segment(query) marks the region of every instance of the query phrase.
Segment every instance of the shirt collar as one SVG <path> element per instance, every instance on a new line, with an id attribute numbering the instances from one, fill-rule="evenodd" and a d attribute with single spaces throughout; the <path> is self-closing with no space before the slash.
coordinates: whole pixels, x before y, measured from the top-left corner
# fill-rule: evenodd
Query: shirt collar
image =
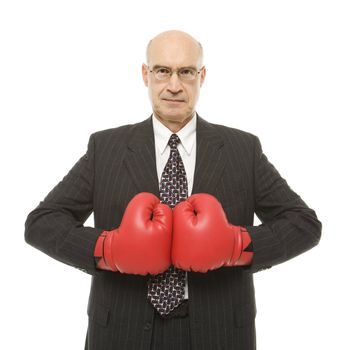
<path id="1" fill-rule="evenodd" d="M 187 124 L 181 129 L 176 133 L 180 139 L 183 146 L 187 154 L 190 155 L 194 145 L 196 128 L 197 120 L 197 115 L 195 114 Z M 156 147 L 158 148 L 161 154 L 163 154 L 169 141 L 169 137 L 174 133 L 163 124 L 152 114 L 153 129 L 154 131 Z"/>

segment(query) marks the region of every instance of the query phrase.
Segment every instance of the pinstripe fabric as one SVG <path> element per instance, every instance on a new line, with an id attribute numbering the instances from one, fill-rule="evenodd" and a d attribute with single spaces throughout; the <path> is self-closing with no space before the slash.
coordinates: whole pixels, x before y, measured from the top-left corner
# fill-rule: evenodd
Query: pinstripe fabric
<path id="1" fill-rule="evenodd" d="M 152 336 L 151 346 L 151 350 L 190 350 L 191 348 L 189 316 L 183 317 L 178 317 L 166 319 L 162 319 L 158 313 L 155 313 Z"/>
<path id="2" fill-rule="evenodd" d="M 55 259 L 85 271 L 92 275 L 91 286 L 88 308 L 89 322 L 85 348 L 91 350 L 118 349 L 150 349 L 152 337 L 152 326 L 155 320 L 154 310 L 147 300 L 147 277 L 96 270 L 93 257 L 94 243 L 102 230 L 110 230 L 119 226 L 124 211 L 131 198 L 139 192 L 150 192 L 159 196 L 155 157 L 154 138 L 151 117 L 141 123 L 96 132 L 90 136 L 87 151 L 62 180 L 28 216 L 25 225 L 25 238 L 27 242 Z M 188 272 L 191 350 L 204 349 L 235 349 L 246 350 L 255 349 L 255 318 L 256 312 L 253 273 L 283 262 L 304 252 L 317 244 L 321 234 L 321 225 L 315 214 L 289 186 L 262 152 L 260 142 L 256 136 L 236 129 L 209 123 L 198 116 L 197 127 L 197 155 L 192 194 L 206 192 L 216 196 L 222 204 L 229 221 L 233 224 L 246 226 L 251 235 L 254 249 L 254 257 L 251 267 L 224 267 L 204 274 Z M 95 227 L 84 227 L 84 222 L 94 210 Z M 263 223 L 259 226 L 252 226 L 255 211 Z"/>

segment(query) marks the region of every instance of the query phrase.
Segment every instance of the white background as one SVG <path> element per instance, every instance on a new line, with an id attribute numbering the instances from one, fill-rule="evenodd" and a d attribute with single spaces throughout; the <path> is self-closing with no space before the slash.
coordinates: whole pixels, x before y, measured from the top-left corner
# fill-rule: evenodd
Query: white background
<path id="1" fill-rule="evenodd" d="M 149 39 L 164 30 L 179 29 L 189 32 L 203 44 L 207 76 L 197 108 L 200 115 L 209 121 L 245 130 L 259 136 L 265 153 L 289 184 L 316 212 L 323 225 L 323 237 L 317 247 L 290 261 L 254 275 L 258 313 L 256 321 L 258 350 L 319 349 L 349 349 L 349 272 L 348 185 L 349 135 L 350 59 L 350 13 L 347 1 L 190 1 L 165 2 L 161 1 L 21 1 L 1 1 L 0 10 L 0 42 L 1 188 L 2 257 L 1 284 L 1 349 L 83 349 L 87 324 L 86 310 L 91 276 L 56 261 L 24 243 L 24 223 L 27 216 L 85 152 L 89 135 L 95 131 L 145 120 L 151 113 L 147 92 L 141 78 L 141 66 Z M 85 224 L 93 227 L 92 215 Z"/>

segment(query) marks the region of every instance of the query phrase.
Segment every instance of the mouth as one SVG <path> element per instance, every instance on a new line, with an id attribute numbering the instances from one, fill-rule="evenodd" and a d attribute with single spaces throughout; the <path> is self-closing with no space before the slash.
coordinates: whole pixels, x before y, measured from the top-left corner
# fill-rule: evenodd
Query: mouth
<path id="1" fill-rule="evenodd" d="M 169 103 L 174 104 L 184 103 L 186 101 L 179 99 L 166 99 L 164 98 L 163 100 Z"/>

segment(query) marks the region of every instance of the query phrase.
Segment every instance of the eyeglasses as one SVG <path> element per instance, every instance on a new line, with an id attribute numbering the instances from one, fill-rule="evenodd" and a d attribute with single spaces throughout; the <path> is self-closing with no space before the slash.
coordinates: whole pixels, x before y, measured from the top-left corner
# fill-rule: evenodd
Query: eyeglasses
<path id="1" fill-rule="evenodd" d="M 200 68 L 198 72 L 197 68 L 191 67 L 183 67 L 178 69 L 174 71 L 170 68 L 161 66 L 156 66 L 151 70 L 148 66 L 149 72 L 153 73 L 156 79 L 160 81 L 165 81 L 169 80 L 174 72 L 178 75 L 179 79 L 186 82 L 195 80 L 198 74 L 202 71 L 204 67 Z"/>

